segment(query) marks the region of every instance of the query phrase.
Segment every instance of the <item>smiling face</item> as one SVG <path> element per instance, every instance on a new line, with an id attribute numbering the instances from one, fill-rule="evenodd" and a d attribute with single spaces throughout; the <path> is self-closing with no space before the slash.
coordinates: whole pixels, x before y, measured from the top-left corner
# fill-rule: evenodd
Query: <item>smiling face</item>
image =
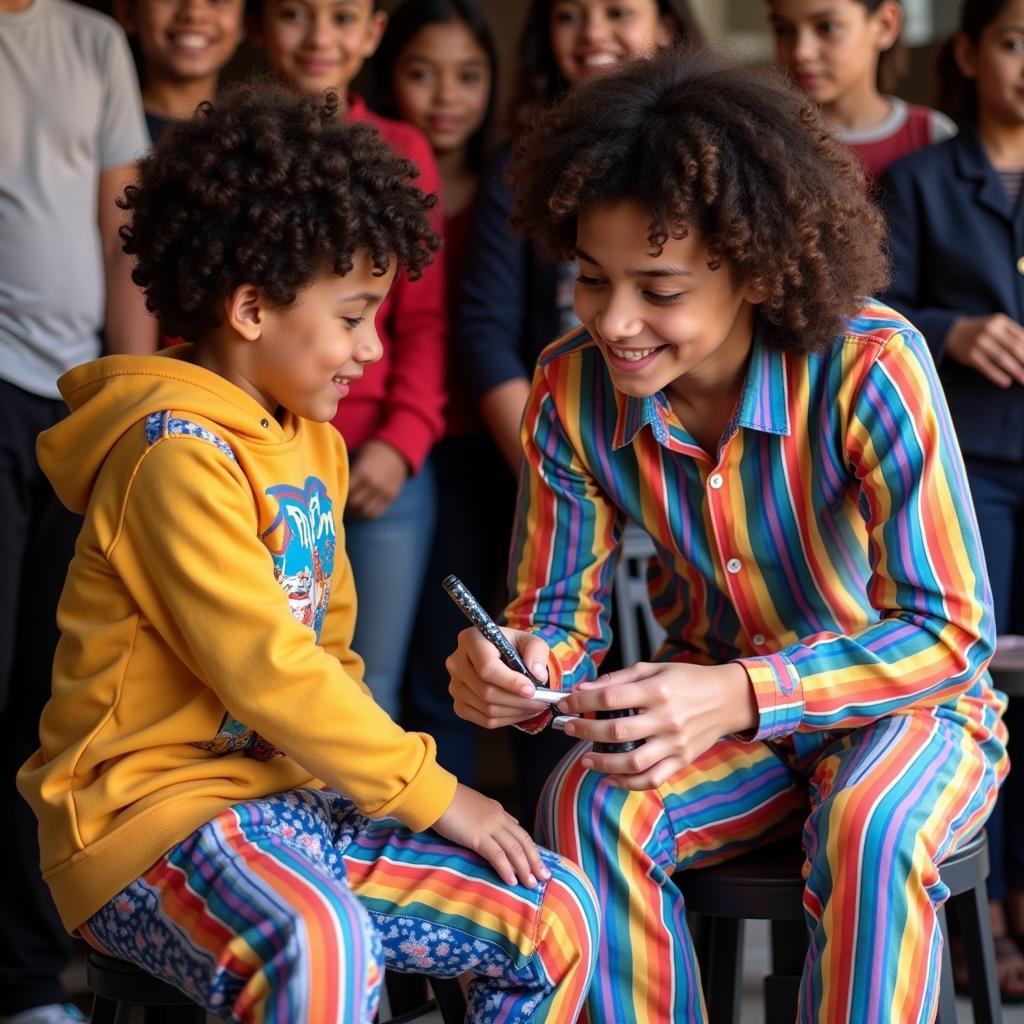
<path id="1" fill-rule="evenodd" d="M 491 67 L 486 53 L 462 21 L 428 25 L 412 38 L 399 55 L 394 72 L 394 97 L 400 116 L 422 130 L 436 153 L 446 153 L 464 148 L 485 117 L 491 85 Z"/>
<path id="2" fill-rule="evenodd" d="M 1024 0 L 1011 0 L 1005 4 L 998 17 L 984 28 L 976 45 L 963 35 L 956 37 L 955 48 L 957 60 L 964 75 L 975 82 L 979 107 L 979 118 L 986 118 L 1007 126 L 1014 127 L 1024 124 Z"/>
<path id="3" fill-rule="evenodd" d="M 243 0 L 138 0 L 137 4 L 122 9 L 124 22 L 128 31 L 136 35 L 145 61 L 147 79 L 181 82 L 216 77 L 235 52 L 243 36 Z"/>
<path id="4" fill-rule="evenodd" d="M 770 22 L 774 33 L 777 59 L 809 98 L 822 105 L 834 104 L 850 94 L 875 90 L 880 54 L 896 42 L 901 22 L 898 7 L 889 0 L 884 2 L 873 12 L 857 0 L 770 0 Z"/>
<path id="5" fill-rule="evenodd" d="M 266 0 L 257 41 L 264 46 L 271 67 L 287 86 L 299 92 L 316 95 L 335 88 L 344 96 L 363 64 L 376 50 L 386 21 L 384 13 L 374 11 L 373 0 Z"/>
<path id="6" fill-rule="evenodd" d="M 646 397 L 664 389 L 672 401 L 698 388 L 712 391 L 729 385 L 743 369 L 751 345 L 756 297 L 750 288 L 736 287 L 726 266 L 712 271 L 707 264 L 707 247 L 694 231 L 686 239 L 668 239 L 660 256 L 653 253 L 648 237 L 651 222 L 642 208 L 631 200 L 585 209 L 579 216 L 577 257 L 579 270 L 574 302 L 576 313 L 601 350 L 616 390 L 634 397 Z"/>
<path id="7" fill-rule="evenodd" d="M 375 316 L 395 276 L 395 262 L 385 275 L 375 276 L 369 253 L 361 249 L 354 254 L 352 271 L 343 276 L 323 272 L 289 307 L 260 306 L 249 349 L 246 370 L 247 389 L 273 414 L 280 406 L 301 417 L 320 422 L 332 420 L 340 400 L 347 396 L 350 384 L 362 376 L 364 366 L 380 359 L 382 348 L 375 325 Z"/>
<path id="8" fill-rule="evenodd" d="M 655 0 L 554 0 L 551 6 L 549 25 L 551 50 L 558 70 L 570 85 L 575 85 L 606 73 L 631 60 L 672 43 L 674 23 L 669 15 L 662 15 Z"/>

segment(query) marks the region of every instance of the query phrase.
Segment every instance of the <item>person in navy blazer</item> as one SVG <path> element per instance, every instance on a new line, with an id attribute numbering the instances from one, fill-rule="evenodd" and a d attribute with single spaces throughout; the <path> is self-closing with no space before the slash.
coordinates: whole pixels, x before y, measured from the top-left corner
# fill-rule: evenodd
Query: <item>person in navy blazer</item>
<path id="1" fill-rule="evenodd" d="M 964 456 L 989 571 L 998 633 L 1024 633 L 1024 326 L 1024 91 L 1024 0 L 971 0 L 963 4 L 961 28 L 943 55 L 941 79 L 963 130 L 954 139 L 919 151 L 892 164 L 882 182 L 882 201 L 889 222 L 894 282 L 885 298 L 921 329 L 937 363 Z M 988 825 L 991 866 L 989 893 L 1003 1001 L 1024 1002 L 1024 778 L 1020 755 L 1024 730 L 1022 700 L 1012 701 L 1007 716 L 1013 770 Z"/>

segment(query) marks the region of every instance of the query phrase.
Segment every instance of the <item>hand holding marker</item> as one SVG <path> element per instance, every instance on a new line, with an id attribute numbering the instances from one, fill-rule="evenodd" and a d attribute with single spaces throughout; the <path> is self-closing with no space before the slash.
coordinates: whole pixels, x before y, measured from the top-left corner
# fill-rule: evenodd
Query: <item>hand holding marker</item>
<path id="1" fill-rule="evenodd" d="M 515 647 L 461 581 L 455 575 L 450 575 L 442 581 L 442 586 L 468 619 L 498 651 L 501 661 L 508 667 L 526 676 L 535 685 L 535 691 L 531 698 L 548 703 L 557 710 L 558 702 L 565 697 L 566 693 L 545 687 L 530 673 Z M 627 752 L 639 746 L 644 741 L 629 741 L 619 744 L 593 743 L 593 751 L 600 753 L 614 753 Z M 597 718 L 627 717 L 637 712 L 630 710 L 596 711 Z M 563 728 L 566 720 L 573 716 L 555 715 L 552 721 L 552 727 Z"/>

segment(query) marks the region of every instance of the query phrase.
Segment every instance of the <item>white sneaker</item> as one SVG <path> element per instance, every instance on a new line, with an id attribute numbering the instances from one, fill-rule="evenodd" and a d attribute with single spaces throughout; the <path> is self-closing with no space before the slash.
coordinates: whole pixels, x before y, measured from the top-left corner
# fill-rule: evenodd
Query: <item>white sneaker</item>
<path id="1" fill-rule="evenodd" d="M 59 1004 L 55 1003 L 36 1007 L 8 1016 L 0 1016 L 0 1024 L 79 1024 L 86 1021 L 85 1016 L 72 1004 Z"/>

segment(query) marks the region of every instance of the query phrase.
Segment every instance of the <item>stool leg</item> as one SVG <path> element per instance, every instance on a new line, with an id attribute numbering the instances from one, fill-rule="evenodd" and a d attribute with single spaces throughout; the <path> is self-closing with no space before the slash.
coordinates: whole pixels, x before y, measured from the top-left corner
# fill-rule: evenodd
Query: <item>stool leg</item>
<path id="1" fill-rule="evenodd" d="M 936 1024 L 956 1024 L 957 1014 L 948 925 L 945 907 L 941 907 L 938 913 L 939 922 L 942 934 L 943 948 L 941 961 Z"/>
<path id="2" fill-rule="evenodd" d="M 1002 1024 L 1002 1014 L 995 954 L 986 890 L 983 883 L 954 898 L 965 946 L 972 1005 L 976 1024 Z"/>
<path id="3" fill-rule="evenodd" d="M 772 921 L 771 928 L 772 974 L 764 978 L 765 1024 L 791 1024 L 797 1017 L 801 979 L 809 941 L 806 924 L 799 921 Z"/>
<path id="4" fill-rule="evenodd" d="M 118 1008 L 118 1004 L 112 1001 L 99 996 L 94 996 L 92 1008 L 90 1016 L 90 1024 L 115 1024 Z"/>
<path id="5" fill-rule="evenodd" d="M 430 985 L 439 1008 L 442 1019 L 446 1024 L 461 1024 L 465 1021 L 467 1005 L 458 978 L 435 978 L 430 980 Z"/>
<path id="6" fill-rule="evenodd" d="M 707 919 L 710 932 L 709 943 L 708 983 L 705 988 L 705 996 L 710 1024 L 738 1024 L 739 1018 L 742 958 L 741 954 L 744 930 L 744 921 L 732 918 L 713 917 Z"/>

